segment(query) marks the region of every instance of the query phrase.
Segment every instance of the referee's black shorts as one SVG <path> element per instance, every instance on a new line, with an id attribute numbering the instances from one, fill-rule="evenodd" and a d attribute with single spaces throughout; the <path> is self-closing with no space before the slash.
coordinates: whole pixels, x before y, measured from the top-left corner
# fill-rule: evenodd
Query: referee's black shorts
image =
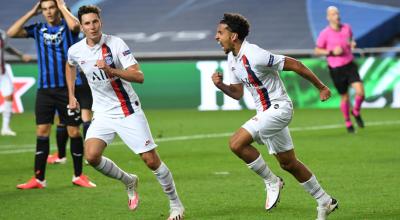
<path id="1" fill-rule="evenodd" d="M 361 80 L 360 76 L 358 72 L 358 67 L 354 62 L 350 62 L 350 63 L 343 66 L 337 67 L 334 68 L 330 67 L 329 68 L 330 75 L 337 90 L 339 94 L 344 94 L 348 92 L 348 88 L 352 83 L 357 82 L 361 82 Z"/>
<path id="2" fill-rule="evenodd" d="M 57 111 L 61 122 L 69 126 L 78 126 L 82 123 L 79 109 L 76 111 L 72 111 L 67 108 L 69 101 L 68 96 L 68 92 L 67 88 L 51 88 L 47 89 L 38 89 L 36 97 L 35 109 L 36 125 L 45 124 L 53 124 L 55 112 Z"/>

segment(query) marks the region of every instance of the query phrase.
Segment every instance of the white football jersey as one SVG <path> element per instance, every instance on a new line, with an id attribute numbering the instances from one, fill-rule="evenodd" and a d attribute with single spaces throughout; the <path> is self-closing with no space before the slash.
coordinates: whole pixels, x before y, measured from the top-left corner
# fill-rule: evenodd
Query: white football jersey
<path id="1" fill-rule="evenodd" d="M 130 50 L 123 40 L 114 36 L 102 34 L 100 42 L 92 47 L 88 46 L 85 38 L 70 47 L 68 51 L 68 60 L 69 64 L 80 67 L 85 74 L 92 92 L 93 100 L 92 110 L 94 111 L 95 116 L 99 114 L 109 117 L 117 118 L 128 116 L 140 109 L 139 104 L 139 99 L 136 93 L 133 89 L 131 83 L 118 77 L 109 77 L 104 71 L 99 69 L 96 65 L 97 60 L 105 60 L 106 64 L 113 68 L 120 69 L 125 69 L 133 65 L 137 64 L 137 62 Z"/>
<path id="2" fill-rule="evenodd" d="M 0 74 L 4 74 L 6 70 L 5 67 L 5 61 L 4 56 L 6 45 L 6 34 L 1 28 L 0 30 Z"/>
<path id="3" fill-rule="evenodd" d="M 275 55 L 261 48 L 254 44 L 251 44 L 246 41 L 244 41 L 238 54 L 235 57 L 231 51 L 228 55 L 228 68 L 230 72 L 230 84 L 243 84 L 249 91 L 252 95 L 255 102 L 257 112 L 262 112 L 269 108 L 274 101 L 291 101 L 287 93 L 283 83 L 279 76 L 279 72 L 283 70 L 285 59 L 285 57 L 281 55 Z"/>

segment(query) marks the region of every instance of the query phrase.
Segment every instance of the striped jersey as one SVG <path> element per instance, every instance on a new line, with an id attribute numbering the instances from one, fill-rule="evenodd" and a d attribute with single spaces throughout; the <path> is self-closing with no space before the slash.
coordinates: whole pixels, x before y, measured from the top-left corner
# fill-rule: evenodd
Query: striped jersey
<path id="1" fill-rule="evenodd" d="M 1 29 L 0 30 L 0 74 L 5 74 L 5 64 L 4 53 L 6 46 L 6 36 L 5 32 Z"/>
<path id="2" fill-rule="evenodd" d="M 231 80 L 231 84 L 243 84 L 251 94 L 255 103 L 257 112 L 261 112 L 268 109 L 274 101 L 291 101 L 287 93 L 283 83 L 278 73 L 283 70 L 285 57 L 281 55 L 275 55 L 261 48 L 254 44 L 244 41 L 238 54 L 235 57 L 231 51 L 228 55 L 228 71 L 230 71 Z"/>
<path id="3" fill-rule="evenodd" d="M 94 111 L 94 118 L 97 115 L 101 115 L 114 118 L 126 117 L 132 114 L 139 109 L 139 99 L 130 82 L 115 76 L 108 76 L 103 70 L 99 69 L 96 65 L 97 60 L 105 60 L 106 64 L 113 68 L 120 69 L 125 69 L 133 65 L 137 64 L 137 62 L 130 50 L 123 40 L 115 36 L 102 34 L 101 40 L 91 48 L 86 42 L 86 37 L 68 49 L 68 60 L 69 64 L 76 66 L 78 65 L 83 71 L 87 79 L 92 92 L 93 100 L 92 110 Z"/>
<path id="4" fill-rule="evenodd" d="M 36 44 L 39 75 L 38 78 L 38 89 L 57 88 L 66 88 L 65 65 L 67 58 L 67 52 L 69 47 L 78 41 L 79 33 L 73 33 L 68 27 L 68 26 L 63 18 L 58 26 L 51 26 L 46 23 L 37 23 L 24 27 L 28 34 L 28 37 L 35 39 Z M 78 74 L 77 79 L 77 84 L 81 84 L 81 80 Z"/>

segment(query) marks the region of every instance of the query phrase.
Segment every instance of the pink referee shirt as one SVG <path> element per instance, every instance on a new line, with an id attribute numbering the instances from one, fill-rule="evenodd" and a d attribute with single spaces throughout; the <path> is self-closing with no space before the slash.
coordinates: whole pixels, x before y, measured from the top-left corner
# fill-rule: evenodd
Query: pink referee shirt
<path id="1" fill-rule="evenodd" d="M 327 56 L 327 61 L 329 66 L 333 68 L 343 66 L 351 62 L 354 57 L 351 50 L 352 31 L 349 24 L 342 24 L 342 25 L 339 31 L 336 31 L 329 26 L 322 30 L 317 40 L 316 46 L 319 48 L 324 49 L 331 51 L 337 46 L 341 46 L 343 50 L 342 54 L 338 56 Z"/>

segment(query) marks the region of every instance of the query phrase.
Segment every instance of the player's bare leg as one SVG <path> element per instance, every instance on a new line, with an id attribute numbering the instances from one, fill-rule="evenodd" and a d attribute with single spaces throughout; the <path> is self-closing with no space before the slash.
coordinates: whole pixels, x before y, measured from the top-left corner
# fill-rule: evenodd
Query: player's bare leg
<path id="1" fill-rule="evenodd" d="M 170 200 L 170 215 L 168 220 L 179 220 L 184 218 L 184 208 L 178 196 L 172 174 L 168 168 L 160 159 L 155 149 L 140 154 L 141 158 L 146 164 L 153 172 L 157 178 L 164 192 Z"/>
<path id="2" fill-rule="evenodd" d="M 358 127 L 362 128 L 364 127 L 364 123 L 361 116 L 360 111 L 361 113 L 361 106 L 365 96 L 363 83 L 361 82 L 355 82 L 350 85 L 354 88 L 355 92 L 355 96 L 354 107 L 351 113 L 355 117 Z"/>
<path id="3" fill-rule="evenodd" d="M 13 96 L 11 95 L 9 95 L 4 97 L 4 101 L 2 117 L 2 124 L 1 135 L 4 136 L 16 136 L 16 132 L 12 131 L 10 127 L 10 123 L 12 115 L 12 110 Z"/>
<path id="4" fill-rule="evenodd" d="M 271 171 L 262 157 L 262 156 L 255 147 L 252 146 L 253 139 L 250 133 L 244 128 L 240 128 L 231 138 L 229 144 L 231 151 L 234 153 L 246 163 L 248 167 L 252 170 L 264 180 L 266 186 L 267 196 L 265 206 L 266 210 L 269 210 L 276 206 L 279 200 L 280 196 L 280 191 L 283 187 L 284 183 L 282 179 L 278 177 Z"/>
<path id="5" fill-rule="evenodd" d="M 318 210 L 318 219 L 325 219 L 327 215 L 328 215 L 338 207 L 338 202 L 324 191 L 324 190 L 318 182 L 316 178 L 308 168 L 300 161 L 296 157 L 294 150 L 290 150 L 288 151 L 279 153 L 275 155 L 280 164 L 281 168 L 292 174 L 304 188 L 309 194 L 315 198 L 318 204 L 317 210 Z"/>
<path id="6" fill-rule="evenodd" d="M 128 195 L 128 207 L 130 210 L 134 210 L 138 207 L 139 198 L 136 191 L 137 187 L 138 179 L 136 175 L 129 174 L 123 170 L 118 167 L 113 161 L 106 157 L 102 156 L 103 153 L 106 147 L 106 143 L 103 140 L 95 138 L 91 138 L 85 141 L 85 156 L 90 165 L 103 174 L 111 178 L 119 180 L 125 185 Z"/>

